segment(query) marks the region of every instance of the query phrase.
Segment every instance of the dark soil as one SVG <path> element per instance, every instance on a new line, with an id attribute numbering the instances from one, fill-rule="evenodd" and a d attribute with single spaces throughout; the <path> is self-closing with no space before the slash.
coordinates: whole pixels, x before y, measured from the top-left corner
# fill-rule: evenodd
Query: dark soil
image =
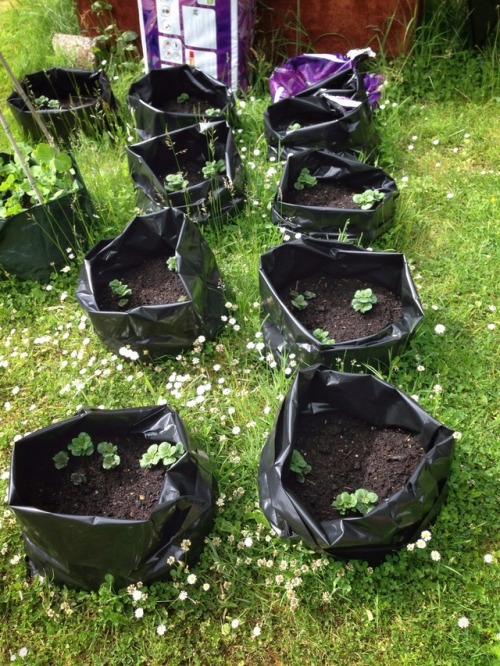
<path id="1" fill-rule="evenodd" d="M 354 189 L 340 184 L 334 181 L 325 181 L 319 180 L 317 184 L 311 187 L 307 187 L 302 190 L 295 190 L 293 187 L 285 194 L 284 201 L 301 205 L 306 206 L 328 208 L 335 208 L 359 210 L 361 207 L 352 200 L 353 195 L 363 191 L 359 189 Z"/>
<path id="2" fill-rule="evenodd" d="M 99 309 L 103 311 L 122 311 L 141 306 L 161 305 L 178 302 L 181 297 L 188 297 L 178 273 L 170 270 L 166 263 L 168 256 L 147 259 L 139 266 L 133 269 L 120 271 L 113 279 L 118 279 L 132 290 L 132 294 L 125 306 L 121 307 L 117 304 L 121 297 L 115 295 L 108 286 L 95 296 Z"/>
<path id="3" fill-rule="evenodd" d="M 90 106 L 96 103 L 98 97 L 79 97 L 72 96 L 62 99 L 57 99 L 59 106 L 54 108 L 45 105 L 37 108 L 41 111 L 48 111 L 69 110 L 82 107 Z M 36 107 L 36 102 L 32 101 Z"/>
<path id="4" fill-rule="evenodd" d="M 311 332 L 317 328 L 323 329 L 338 343 L 368 337 L 378 332 L 388 325 L 402 319 L 402 308 L 400 298 L 390 291 L 379 285 L 356 278 L 337 278 L 322 274 L 316 274 L 294 282 L 280 292 L 280 297 L 298 321 Z M 367 313 L 356 312 L 350 305 L 356 290 L 371 288 L 378 300 Z M 291 290 L 303 294 L 307 291 L 315 293 L 316 297 L 309 300 L 307 308 L 300 310 L 292 305 Z"/>
<path id="5" fill-rule="evenodd" d="M 108 441 L 116 444 L 121 461 L 118 467 L 108 470 L 102 469 L 102 456 L 95 451 L 91 456 L 76 457 L 71 455 L 68 467 L 57 471 L 50 459 L 45 470 L 41 468 L 38 483 L 34 482 L 23 501 L 47 512 L 89 516 L 102 516 L 123 519 L 146 520 L 157 504 L 162 490 L 165 474 L 163 465 L 149 469 L 140 468 L 139 461 L 142 455 L 152 443 L 141 436 L 118 439 L 109 433 L 100 433 L 98 438 L 93 437 L 94 447 L 101 441 Z M 71 475 L 77 471 L 85 474 L 85 482 L 76 486 L 71 480 Z"/>
<path id="6" fill-rule="evenodd" d="M 294 437 L 294 447 L 300 451 L 312 469 L 305 477 L 305 483 L 297 482 L 295 474 L 291 472 L 285 483 L 286 488 L 298 496 L 304 506 L 316 520 L 321 521 L 343 518 L 338 511 L 331 506 L 337 495 L 344 491 L 351 493 L 360 488 L 376 493 L 380 502 L 402 489 L 424 455 L 424 450 L 417 438 L 412 433 L 400 429 L 376 427 L 342 413 L 325 412 L 313 415 L 300 415 Z M 361 516 L 356 511 L 344 516 Z"/>
<path id="7" fill-rule="evenodd" d="M 204 100 L 192 95 L 190 95 L 189 99 L 184 102 L 178 102 L 176 98 L 168 100 L 161 104 L 158 108 L 166 112 L 182 114 L 193 114 L 199 116 L 203 116 L 207 109 L 214 108 L 218 108 L 208 101 Z M 222 109 L 219 109 L 221 115 L 223 114 Z"/>

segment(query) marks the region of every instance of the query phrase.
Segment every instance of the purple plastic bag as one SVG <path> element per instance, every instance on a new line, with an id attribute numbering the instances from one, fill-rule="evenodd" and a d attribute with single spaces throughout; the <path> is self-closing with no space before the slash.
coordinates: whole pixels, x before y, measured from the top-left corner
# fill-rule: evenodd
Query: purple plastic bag
<path id="1" fill-rule="evenodd" d="M 304 54 L 292 57 L 272 72 L 269 81 L 270 92 L 273 103 L 285 98 L 297 95 L 313 87 L 317 88 L 321 82 L 325 82 L 330 78 L 343 72 L 356 71 L 358 63 L 369 57 L 376 55 L 370 48 L 349 51 L 347 55 L 337 54 Z M 384 80 L 382 74 L 365 74 L 363 80 L 371 106 L 375 107 L 381 95 L 380 87 Z"/>

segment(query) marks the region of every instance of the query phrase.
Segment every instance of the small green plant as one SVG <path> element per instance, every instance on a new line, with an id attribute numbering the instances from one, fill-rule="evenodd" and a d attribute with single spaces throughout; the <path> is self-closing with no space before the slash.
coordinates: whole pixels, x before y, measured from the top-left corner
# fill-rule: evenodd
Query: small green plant
<path id="1" fill-rule="evenodd" d="M 184 453 L 184 448 L 181 442 L 174 444 L 163 442 L 159 444 L 154 444 L 150 446 L 141 458 L 139 463 L 142 468 L 148 468 L 156 465 L 161 461 L 165 466 L 169 466 L 175 463 Z"/>
<path id="2" fill-rule="evenodd" d="M 371 208 L 384 198 L 384 194 L 376 189 L 368 189 L 362 193 L 353 195 L 353 201 L 359 205 L 362 210 L 367 210 Z"/>
<path id="3" fill-rule="evenodd" d="M 306 167 L 301 170 L 301 171 L 297 179 L 294 184 L 294 188 L 300 191 L 308 187 L 314 187 L 317 183 L 317 178 L 310 173 L 309 169 Z"/>
<path id="4" fill-rule="evenodd" d="M 211 117 L 213 117 L 221 115 L 222 112 L 221 109 L 213 107 L 206 109 L 204 113 L 208 116 Z"/>
<path id="5" fill-rule="evenodd" d="M 68 448 L 73 455 L 78 457 L 81 456 L 90 456 L 94 451 L 94 446 L 91 438 L 89 434 L 82 431 L 77 437 L 73 438 L 68 446 Z"/>
<path id="6" fill-rule="evenodd" d="M 189 186 L 189 182 L 184 176 L 182 172 L 176 172 L 178 173 L 168 174 L 165 179 L 165 189 L 170 192 L 180 191 L 185 189 Z"/>
<path id="7" fill-rule="evenodd" d="M 378 495 L 375 493 L 361 488 L 352 493 L 344 492 L 340 493 L 332 503 L 332 506 L 338 510 L 341 515 L 343 515 L 351 510 L 356 511 L 364 515 L 370 511 L 378 501 Z"/>
<path id="8" fill-rule="evenodd" d="M 55 466 L 56 469 L 61 469 L 65 468 L 68 464 L 69 460 L 69 455 L 65 452 L 67 451 L 59 451 L 58 453 L 54 455 L 52 459 L 53 459 Z"/>
<path id="9" fill-rule="evenodd" d="M 179 94 L 177 98 L 176 99 L 177 103 L 181 104 L 185 104 L 188 102 L 190 97 L 188 93 L 184 92 L 180 94 Z"/>
<path id="10" fill-rule="evenodd" d="M 33 101 L 35 106 L 39 109 L 55 109 L 60 107 L 60 102 L 56 99 L 51 99 L 44 95 L 40 95 L 42 96 L 36 97 Z"/>
<path id="11" fill-rule="evenodd" d="M 312 333 L 314 337 L 318 339 L 322 344 L 335 344 L 335 340 L 334 339 L 329 337 L 329 332 L 324 330 L 320 328 L 315 328 Z"/>
<path id="12" fill-rule="evenodd" d="M 303 126 L 298 122 L 293 122 L 295 123 L 292 123 L 288 126 L 287 131 L 294 131 L 299 129 Z"/>
<path id="13" fill-rule="evenodd" d="M 71 474 L 70 478 L 72 483 L 77 486 L 80 485 L 84 484 L 86 481 L 86 475 L 82 472 L 75 472 Z"/>
<path id="14" fill-rule="evenodd" d="M 378 300 L 376 294 L 374 294 L 371 288 L 366 288 L 368 289 L 357 290 L 354 295 L 351 304 L 354 310 L 363 313 L 369 311 Z"/>
<path id="15" fill-rule="evenodd" d="M 104 469 L 111 469 L 120 465 L 120 457 L 117 453 L 117 446 L 109 442 L 100 442 L 97 447 L 98 452 L 103 456 L 103 460 L 102 465 Z"/>
<path id="16" fill-rule="evenodd" d="M 22 155 L 30 170 L 31 174 L 44 203 L 51 201 L 71 192 L 78 190 L 79 185 L 75 177 L 75 172 L 71 158 L 67 153 L 59 152 L 49 145 L 41 143 L 34 150 L 22 142 L 19 146 Z M 39 203 L 37 196 L 24 171 L 17 157 L 0 158 L 0 218 L 4 218 L 21 212 Z"/>
<path id="17" fill-rule="evenodd" d="M 219 174 L 225 172 L 225 161 L 222 159 L 218 159 L 220 160 L 207 161 L 203 167 L 202 166 L 202 171 L 204 178 L 209 179 L 213 178 Z"/>
<path id="18" fill-rule="evenodd" d="M 171 272 L 177 273 L 178 271 L 177 258 L 174 256 L 172 256 L 167 259 L 166 263 L 168 268 Z"/>
<path id="19" fill-rule="evenodd" d="M 119 307 L 124 307 L 128 302 L 132 294 L 132 290 L 128 286 L 117 279 L 115 279 L 109 282 L 109 286 L 111 290 L 115 295 L 119 297 L 118 303 Z"/>
<path id="20" fill-rule="evenodd" d="M 301 293 L 295 291 L 291 291 L 290 294 L 292 298 L 291 302 L 294 307 L 300 310 L 306 309 L 308 305 L 308 301 L 316 298 L 316 293 L 309 291 L 305 291 L 304 294 L 299 294 Z"/>
<path id="21" fill-rule="evenodd" d="M 305 475 L 309 473 L 312 469 L 310 465 L 306 461 L 301 453 L 297 449 L 293 449 L 291 458 L 290 465 L 291 471 L 295 473 L 299 482 L 304 483 L 305 479 Z"/>

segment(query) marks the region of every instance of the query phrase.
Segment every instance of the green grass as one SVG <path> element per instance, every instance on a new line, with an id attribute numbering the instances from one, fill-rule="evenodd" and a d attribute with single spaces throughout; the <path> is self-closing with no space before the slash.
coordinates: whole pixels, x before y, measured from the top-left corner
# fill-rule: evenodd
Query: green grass
<path id="1" fill-rule="evenodd" d="M 148 367 L 113 356 L 97 339 L 74 296 L 81 255 L 69 262 L 70 272 L 55 275 L 48 286 L 3 277 L 0 281 L 0 490 L 7 490 L 10 452 L 14 438 L 72 415 L 82 405 L 112 408 L 169 402 L 210 455 L 217 475 L 221 500 L 215 525 L 199 563 L 193 569 L 198 581 L 188 586 L 185 571 L 146 590 L 148 597 L 135 602 L 126 590 L 114 594 L 105 585 L 96 593 L 67 590 L 28 576 L 19 528 L 5 504 L 0 521 L 0 663 L 10 663 L 11 655 L 28 664 L 149 664 L 282 664 L 487 665 L 499 663 L 498 521 L 499 473 L 497 446 L 498 308 L 499 129 L 500 94 L 498 56 L 491 46 L 480 52 L 469 50 L 463 3 L 456 2 L 451 12 L 440 2 L 417 31 L 412 53 L 387 63 L 381 55 L 372 67 L 385 71 L 388 81 L 376 120 L 383 140 L 379 164 L 395 177 L 401 190 L 397 223 L 374 247 L 402 251 L 408 257 L 427 315 L 409 347 L 384 376 L 419 401 L 422 406 L 446 425 L 460 432 L 446 504 L 430 529 L 433 536 L 426 550 L 402 551 L 372 570 L 360 560 L 345 564 L 274 537 L 257 506 L 257 470 L 260 451 L 293 375 L 285 369 L 270 369 L 253 345 L 260 330 L 257 268 L 259 255 L 282 240 L 268 213 L 282 166 L 267 162 L 261 115 L 268 103 L 262 60 L 256 59 L 260 77 L 239 102 L 237 141 L 248 172 L 248 206 L 233 224 L 204 231 L 223 274 L 234 317 L 215 344 Z M 135 214 L 135 199 L 123 150 L 133 131 L 126 126 L 98 142 L 82 135 L 72 149 L 98 211 L 92 241 L 118 233 Z M 21 1 L 17 10 L 0 13 L 2 50 L 18 75 L 56 64 L 50 45 L 50 32 L 76 27 L 69 1 L 34 2 Z M 113 88 L 123 105 L 130 80 L 140 75 L 140 65 L 124 66 L 112 61 Z M 201 383 L 212 385 L 201 404 L 190 406 Z M 2 74 L 0 81 L 1 100 L 12 88 Z M 429 551 L 438 550 L 442 560 L 433 563 Z M 470 620 L 467 629 L 457 625 L 461 616 Z M 133 615 L 138 606 L 145 610 L 142 619 Z M 185 601 L 178 600 L 181 589 L 190 593 Z"/>

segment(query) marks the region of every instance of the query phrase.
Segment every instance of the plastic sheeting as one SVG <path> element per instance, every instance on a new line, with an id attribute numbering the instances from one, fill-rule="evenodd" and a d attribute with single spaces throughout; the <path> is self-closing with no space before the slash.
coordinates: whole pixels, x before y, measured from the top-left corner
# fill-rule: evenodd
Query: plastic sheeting
<path id="1" fill-rule="evenodd" d="M 234 97 L 230 89 L 222 83 L 198 69 L 187 65 L 182 65 L 151 71 L 130 86 L 128 94 L 128 103 L 133 112 L 139 136 L 143 140 L 204 121 L 213 121 L 230 120 L 234 112 Z M 169 101 L 175 101 L 182 92 L 210 104 L 210 108 L 219 109 L 218 115 L 208 115 L 201 111 L 197 114 L 190 112 L 181 113 L 166 110 Z"/>
<path id="2" fill-rule="evenodd" d="M 182 212 L 175 209 L 166 209 L 156 213 L 134 218 L 121 234 L 113 239 L 103 240 L 89 252 L 80 271 L 76 295 L 80 304 L 88 314 L 96 333 L 108 347 L 116 351 L 125 346 L 139 353 L 141 358 L 156 358 L 162 356 L 175 356 L 191 346 L 200 335 L 212 340 L 223 326 L 221 317 L 225 312 L 225 299 L 219 273 L 214 256 L 199 230 Z M 109 289 L 109 282 L 122 272 L 140 265 L 145 259 L 161 256 L 170 256 L 176 254 L 178 274 L 183 283 L 188 297 L 187 301 L 153 306 L 143 306 L 123 311 L 100 311 L 96 296 L 102 289 Z"/>
<path id="3" fill-rule="evenodd" d="M 402 350 L 423 317 L 423 312 L 404 254 L 389 252 L 374 252 L 339 243 L 302 238 L 271 249 L 260 258 L 259 273 L 260 294 L 262 303 L 262 328 L 264 340 L 276 360 L 281 363 L 293 352 L 296 356 L 297 363 L 304 365 L 322 364 L 334 368 L 339 361 L 374 362 L 386 364 Z M 355 277 L 362 278 L 370 284 L 381 285 L 401 298 L 402 318 L 370 336 L 330 345 L 322 343 L 304 328 L 285 305 L 279 295 L 281 290 L 301 279 L 317 273 L 340 278 Z"/>
<path id="4" fill-rule="evenodd" d="M 108 573 L 113 576 L 116 590 L 139 581 L 148 584 L 167 577 L 170 566 L 166 561 L 170 557 L 192 564 L 202 551 L 204 538 L 212 526 L 216 485 L 207 455 L 188 434 L 178 414 L 165 405 L 116 410 L 86 409 L 70 419 L 54 424 L 28 435 L 15 443 L 13 448 L 8 503 L 14 512 L 22 530 L 26 553 L 34 569 L 52 578 L 55 582 L 77 588 L 97 589 Z M 52 464 L 52 456 L 61 449 L 61 441 L 69 441 L 83 431 L 96 438 L 101 433 L 109 433 L 110 429 L 118 436 L 143 435 L 145 450 L 153 443 L 165 441 L 182 442 L 187 452 L 166 472 L 158 504 L 145 521 L 51 513 L 27 504 L 23 499 L 31 485 L 43 479 L 43 470 Z M 180 545 L 185 538 L 192 542 L 188 552 Z"/>
<path id="5" fill-rule="evenodd" d="M 66 265 L 68 260 L 67 247 L 76 251 L 85 241 L 87 229 L 92 224 L 94 209 L 76 164 L 73 159 L 73 166 L 79 190 L 43 204 L 38 204 L 27 210 L 0 220 L 0 269 L 22 280 L 37 280 L 44 282 L 48 281 L 52 273 Z M 12 155 L 0 153 L 2 160 L 14 159 Z"/>
<path id="6" fill-rule="evenodd" d="M 108 78 L 102 70 L 98 71 L 57 68 L 51 68 L 26 75 L 20 83 L 33 104 L 35 98 L 42 96 L 58 100 L 64 104 L 69 104 L 68 108 L 38 108 L 39 116 L 55 139 L 63 143 L 68 142 L 77 130 L 89 133 L 105 128 L 109 119 L 109 113 L 114 114 L 118 106 Z M 43 140 L 43 135 L 31 112 L 17 91 L 13 91 L 6 101 L 25 134 L 36 140 Z"/>
<path id="7" fill-rule="evenodd" d="M 275 223 L 292 231 L 313 236 L 327 236 L 332 239 L 337 239 L 340 231 L 344 232 L 348 240 L 366 242 L 373 240 L 389 228 L 393 222 L 396 208 L 396 200 L 399 194 L 395 181 L 381 169 L 348 157 L 344 157 L 324 151 L 306 151 L 289 155 L 272 206 L 272 218 Z M 319 183 L 323 182 L 334 183 L 360 192 L 369 189 L 377 189 L 386 197 L 372 209 L 364 210 L 354 207 L 349 209 L 305 206 L 300 203 L 300 192 L 294 189 L 294 184 L 303 168 L 309 169 L 311 175 L 316 177 Z"/>
<path id="8" fill-rule="evenodd" d="M 345 559 L 354 558 L 364 559 L 375 563 L 394 550 L 418 538 L 419 533 L 437 514 L 445 496 L 454 450 L 453 431 L 438 422 L 411 399 L 392 385 L 370 375 L 341 373 L 316 365 L 299 371 L 279 410 L 274 427 L 262 451 L 258 475 L 260 505 L 272 527 L 280 537 L 294 541 L 300 540 L 312 549 Z M 295 433 L 297 418 L 304 413 L 314 414 L 327 411 L 343 412 L 378 427 L 395 427 L 407 430 L 416 436 L 425 451 L 425 455 L 400 491 L 380 502 L 365 516 L 336 519 L 329 521 L 316 521 L 302 505 L 298 497 L 286 488 L 292 450 L 296 446 Z"/>
<path id="9" fill-rule="evenodd" d="M 197 124 L 127 147 L 129 169 L 136 187 L 138 207 L 145 212 L 151 212 L 166 207 L 173 206 L 185 212 L 191 219 L 200 224 L 226 220 L 241 210 L 245 204 L 244 187 L 244 172 L 231 129 L 225 121 L 220 122 Z M 183 171 L 182 164 L 196 165 L 201 174 L 204 164 L 214 161 L 223 160 L 225 164 L 225 170 L 214 178 L 204 180 L 181 191 L 170 192 L 166 190 L 164 181 L 167 175 Z"/>
<path id="10" fill-rule="evenodd" d="M 367 97 L 359 74 L 353 73 L 340 90 L 320 89 L 312 95 L 289 97 L 270 105 L 264 112 L 264 131 L 268 146 L 268 156 L 285 157 L 291 153 L 306 149 L 326 149 L 336 153 L 345 152 L 353 155 L 364 154 L 366 159 L 374 157 L 379 144 L 379 137 L 373 122 L 373 113 Z M 297 122 L 301 127 L 292 128 Z"/>

